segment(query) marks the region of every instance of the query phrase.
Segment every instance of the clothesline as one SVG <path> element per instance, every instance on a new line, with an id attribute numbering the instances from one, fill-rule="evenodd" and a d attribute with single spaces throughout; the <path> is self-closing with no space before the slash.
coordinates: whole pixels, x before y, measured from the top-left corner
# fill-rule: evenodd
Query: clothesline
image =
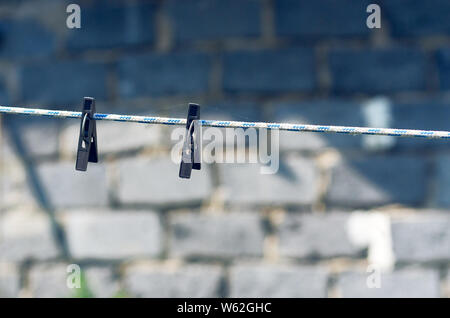
<path id="1" fill-rule="evenodd" d="M 450 139 L 450 131 L 417 130 L 409 129 L 381 128 L 341 126 L 319 125 L 280 123 L 256 122 L 230 121 L 210 120 L 202 119 L 198 121 L 202 126 L 209 127 L 232 128 L 260 128 L 299 132 L 338 133 L 356 135 L 364 134 L 365 135 L 383 135 L 401 137 L 415 137 L 435 139 Z M 94 120 L 101 120 L 125 122 L 132 122 L 148 124 L 175 125 L 186 125 L 186 119 L 148 116 L 110 114 L 94 113 Z M 28 108 L 4 106 L 0 106 L 0 113 L 50 117 L 61 118 L 81 118 L 82 112 Z"/>

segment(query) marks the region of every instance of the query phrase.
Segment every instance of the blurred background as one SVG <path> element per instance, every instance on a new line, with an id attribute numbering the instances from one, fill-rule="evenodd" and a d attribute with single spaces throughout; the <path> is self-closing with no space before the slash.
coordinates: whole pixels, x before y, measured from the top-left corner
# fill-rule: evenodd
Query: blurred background
<path id="1" fill-rule="evenodd" d="M 283 132 L 280 136 L 280 170 L 274 175 L 261 175 L 257 164 L 206 164 L 188 180 L 178 179 L 178 165 L 170 161 L 172 127 L 110 122 L 97 122 L 100 164 L 90 164 L 86 173 L 74 171 L 79 121 L 2 115 L 0 170 L 0 297 L 450 297 L 450 142 L 420 139 Z M 21 1 L 0 1 L 0 105 L 73 110 L 80 110 L 84 95 L 97 98 L 97 112 L 185 117 L 188 101 L 202 104 L 202 118 L 215 119 L 450 130 L 450 2 L 446 0 L 347 0 L 237 0 L 97 1 L 25 0 Z M 68 264 L 78 264 L 83 272 L 81 289 L 69 289 L 66 284 Z M 68 29 L 66 7 L 72 2 L 81 6 L 81 29 Z M 381 6 L 381 29 L 368 29 L 366 7 L 372 2 Z"/>

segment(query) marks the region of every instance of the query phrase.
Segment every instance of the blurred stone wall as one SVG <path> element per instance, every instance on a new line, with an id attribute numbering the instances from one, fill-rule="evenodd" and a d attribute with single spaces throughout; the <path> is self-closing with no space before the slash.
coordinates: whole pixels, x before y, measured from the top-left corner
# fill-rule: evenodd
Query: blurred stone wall
<path id="1" fill-rule="evenodd" d="M 189 180 L 178 179 L 178 166 L 170 160 L 170 127 L 98 122 L 100 164 L 90 164 L 85 174 L 74 170 L 79 121 L 2 115 L 0 244 L 0 297 L 96 296 L 197 297 L 261 296 L 268 297 L 449 297 L 450 289 L 450 142 L 438 141 L 285 132 L 280 134 L 281 170 L 275 175 L 260 175 L 258 165 L 226 164 L 206 165 Z M 202 118 L 299 122 L 303 123 L 450 130 L 450 2 L 446 0 L 311 1 L 291 0 L 75 1 L 81 6 L 82 28 L 74 31 L 66 28 L 66 1 L 0 1 L 0 105 L 80 110 L 83 95 L 97 98 L 97 112 L 185 117 L 188 101 L 202 104 Z M 67 264 L 79 264 L 84 274 L 83 293 L 66 287 Z M 382 7 L 382 28 L 371 30 L 366 27 L 366 6 L 373 1 Z M 380 269 L 381 288 L 368 288 L 367 280 Z"/>

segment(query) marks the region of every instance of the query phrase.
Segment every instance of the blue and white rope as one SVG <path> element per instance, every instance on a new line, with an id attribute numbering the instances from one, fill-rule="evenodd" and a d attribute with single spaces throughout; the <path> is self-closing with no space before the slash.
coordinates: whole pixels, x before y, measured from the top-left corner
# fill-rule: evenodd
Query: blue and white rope
<path id="1" fill-rule="evenodd" d="M 317 125 L 279 123 L 253 122 L 229 121 L 204 120 L 199 120 L 202 126 L 210 127 L 233 128 L 247 128 L 251 127 L 289 131 L 308 132 L 339 133 L 357 135 L 361 134 L 370 135 L 383 135 L 401 137 L 414 137 L 444 139 L 450 139 L 450 131 L 413 130 L 409 129 L 378 128 L 358 127 Z M 176 125 L 186 125 L 186 119 L 160 117 L 124 115 L 95 113 L 94 118 L 97 120 L 103 120 L 140 123 L 149 124 Z M 25 108 L 4 106 L 0 106 L 0 113 L 17 114 L 63 118 L 81 118 L 82 113 L 80 112 Z"/>

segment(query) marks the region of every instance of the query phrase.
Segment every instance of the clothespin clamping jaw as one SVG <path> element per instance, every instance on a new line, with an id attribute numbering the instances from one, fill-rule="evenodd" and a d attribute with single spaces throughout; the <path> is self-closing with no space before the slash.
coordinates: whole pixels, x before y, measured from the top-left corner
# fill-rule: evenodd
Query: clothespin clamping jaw
<path id="1" fill-rule="evenodd" d="M 88 162 L 98 163 L 97 135 L 96 128 L 96 123 L 94 118 L 95 110 L 95 99 L 90 97 L 85 97 L 84 102 L 81 119 L 80 133 L 79 138 L 77 154 L 76 166 L 76 170 L 83 171 L 87 171 Z"/>
<path id="2" fill-rule="evenodd" d="M 188 113 L 186 127 L 186 132 L 183 146 L 182 151 L 182 157 L 180 166 L 179 177 L 182 178 L 190 178 L 192 169 L 199 170 L 201 169 L 201 141 L 202 139 L 201 134 L 200 111 L 200 106 L 197 104 L 190 103 Z"/>

